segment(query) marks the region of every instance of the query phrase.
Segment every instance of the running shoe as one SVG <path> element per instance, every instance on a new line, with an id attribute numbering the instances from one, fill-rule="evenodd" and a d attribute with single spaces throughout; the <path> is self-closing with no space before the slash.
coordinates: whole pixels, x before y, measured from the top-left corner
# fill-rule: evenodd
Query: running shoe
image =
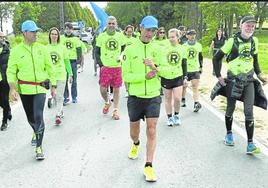
<path id="1" fill-rule="evenodd" d="M 11 122 L 12 118 L 11 109 L 10 111 L 9 109 L 8 114 L 8 118 Z"/>
<path id="2" fill-rule="evenodd" d="M 64 106 L 68 105 L 69 100 L 70 102 L 69 98 L 64 98 L 63 105 Z"/>
<path id="3" fill-rule="evenodd" d="M 226 134 L 224 141 L 225 145 L 230 146 L 234 146 L 234 142 L 233 135 L 232 133 L 227 133 L 229 134 Z"/>
<path id="4" fill-rule="evenodd" d="M 107 104 L 106 102 L 103 108 L 103 114 L 107 114 L 109 111 L 110 105 L 111 107 L 111 102 L 108 102 Z"/>
<path id="5" fill-rule="evenodd" d="M 173 126 L 174 125 L 174 121 L 173 117 L 169 117 L 167 121 L 167 125 L 169 126 Z"/>
<path id="6" fill-rule="evenodd" d="M 115 109 L 112 114 L 112 118 L 115 120 L 119 120 L 120 119 L 119 114 L 117 109 Z"/>
<path id="7" fill-rule="evenodd" d="M 181 125 L 181 120 L 178 114 L 173 116 L 174 125 Z"/>
<path id="8" fill-rule="evenodd" d="M 202 105 L 198 102 L 194 104 L 194 112 L 198 112 L 202 107 Z"/>
<path id="9" fill-rule="evenodd" d="M 61 117 L 60 116 L 56 116 L 55 123 L 55 125 L 60 125 L 62 121 L 61 122 Z"/>
<path id="10" fill-rule="evenodd" d="M 33 133 L 32 140 L 31 139 L 31 144 L 32 146 L 36 146 L 37 144 L 36 137 L 35 133 Z"/>
<path id="11" fill-rule="evenodd" d="M 36 160 L 44 160 L 45 158 L 43 151 L 44 150 L 40 147 L 37 147 L 36 150 Z"/>
<path id="12" fill-rule="evenodd" d="M 187 100 L 183 99 L 181 101 L 181 107 L 186 107 L 186 101 Z"/>
<path id="13" fill-rule="evenodd" d="M 6 131 L 8 126 L 8 124 L 6 123 L 2 123 L 1 127 L 1 131 Z"/>
<path id="14" fill-rule="evenodd" d="M 257 147 L 256 146 L 255 144 L 251 142 L 252 143 L 248 143 L 247 148 L 247 152 L 245 153 L 250 154 L 258 154 L 262 151 L 259 150 L 261 149 Z"/>
<path id="15" fill-rule="evenodd" d="M 150 166 L 148 166 L 144 168 L 144 172 L 145 180 L 149 182 L 156 182 L 157 180 L 157 178 L 152 167 Z"/>
<path id="16" fill-rule="evenodd" d="M 72 103 L 77 103 L 77 99 L 76 98 L 72 100 Z"/>
<path id="17" fill-rule="evenodd" d="M 139 145 L 137 145 L 133 144 L 128 154 L 128 158 L 132 159 L 136 159 L 138 157 L 139 149 Z"/>

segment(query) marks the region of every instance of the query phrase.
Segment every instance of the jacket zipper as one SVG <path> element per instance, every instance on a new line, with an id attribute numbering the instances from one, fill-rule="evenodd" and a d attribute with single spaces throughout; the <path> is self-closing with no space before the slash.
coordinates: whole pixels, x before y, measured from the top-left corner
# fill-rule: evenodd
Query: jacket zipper
<path id="1" fill-rule="evenodd" d="M 145 97 L 147 94 L 147 89 L 146 78 L 145 81 Z M 146 52 L 146 43 L 144 46 L 144 50 L 145 58 L 147 57 Z M 145 77 L 147 73 L 147 65 L 143 65 L 145 66 Z"/>
<path id="2" fill-rule="evenodd" d="M 35 79 L 35 83 L 36 81 L 36 72 L 34 62 L 33 53 L 32 49 L 33 51 L 32 47 L 33 47 L 31 44 L 31 55 L 33 66 L 34 73 Z M 36 93 L 38 93 L 37 90 L 37 85 L 35 86 L 36 88 Z"/>

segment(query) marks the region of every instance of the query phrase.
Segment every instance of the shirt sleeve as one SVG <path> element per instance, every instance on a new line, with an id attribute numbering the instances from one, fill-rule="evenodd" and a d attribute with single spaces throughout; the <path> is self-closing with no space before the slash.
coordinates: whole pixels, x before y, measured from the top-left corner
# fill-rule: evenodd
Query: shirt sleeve
<path id="1" fill-rule="evenodd" d="M 96 45 L 97 47 L 101 47 L 102 45 L 102 36 L 101 38 L 102 35 L 101 34 L 97 36 L 99 37 L 96 38 Z"/>
<path id="2" fill-rule="evenodd" d="M 68 74 L 71 76 L 73 75 L 71 66 L 68 54 L 68 51 L 65 47 L 63 50 L 64 55 L 63 53 L 65 67 Z"/>
<path id="3" fill-rule="evenodd" d="M 18 61 L 16 51 L 12 50 L 11 50 L 8 62 L 7 75 L 7 79 L 8 83 L 14 83 L 14 85 L 17 81 L 17 74 L 18 68 L 17 63 Z"/>
<path id="4" fill-rule="evenodd" d="M 228 39 L 226 43 L 223 45 L 221 49 L 224 54 L 229 54 L 231 51 L 233 44 L 234 40 L 235 39 L 231 38 L 229 39 Z"/>

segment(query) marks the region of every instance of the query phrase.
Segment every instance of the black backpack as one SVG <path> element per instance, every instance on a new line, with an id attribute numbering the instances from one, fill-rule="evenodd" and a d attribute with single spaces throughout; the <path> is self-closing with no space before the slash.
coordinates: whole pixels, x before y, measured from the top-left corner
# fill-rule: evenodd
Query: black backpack
<path id="1" fill-rule="evenodd" d="M 233 60 L 237 58 L 239 55 L 239 46 L 241 42 L 239 42 L 238 38 L 240 34 L 241 33 L 236 33 L 236 35 L 235 33 L 233 37 L 234 39 L 234 40 L 231 51 L 228 55 L 226 60 L 228 63 Z M 255 42 L 252 36 L 249 39 L 251 43 L 251 47 L 250 52 L 251 56 L 253 57 L 255 49 L 256 49 L 255 46 Z"/>

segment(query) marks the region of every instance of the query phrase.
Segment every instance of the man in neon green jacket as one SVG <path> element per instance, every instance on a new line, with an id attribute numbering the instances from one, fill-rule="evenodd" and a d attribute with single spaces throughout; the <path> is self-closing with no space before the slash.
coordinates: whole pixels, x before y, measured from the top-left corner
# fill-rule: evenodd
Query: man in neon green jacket
<path id="1" fill-rule="evenodd" d="M 128 155 L 129 159 L 135 159 L 138 157 L 138 153 L 140 141 L 139 137 L 140 127 L 140 119 L 146 118 L 147 130 L 147 154 L 146 163 L 144 169 L 144 173 L 146 181 L 156 181 L 157 179 L 153 169 L 152 164 L 156 143 L 156 127 L 160 111 L 161 98 L 160 95 L 160 80 L 157 74 L 158 66 L 161 61 L 161 55 L 156 44 L 151 41 L 158 27 L 158 20 L 152 16 L 145 16 L 141 23 L 141 36 L 131 45 L 127 46 L 123 54 L 122 71 L 123 75 L 123 79 L 128 85 L 128 93 L 129 95 L 127 104 L 130 123 L 130 133 L 133 143 Z"/>
<path id="2" fill-rule="evenodd" d="M 52 85 L 51 93 L 52 97 L 56 95 L 56 88 L 55 73 L 53 67 L 47 48 L 43 45 L 36 42 L 37 31 L 39 30 L 34 21 L 28 20 L 22 23 L 21 29 L 23 33 L 24 41 L 12 49 L 10 55 L 8 63 L 7 74 L 7 79 L 10 86 L 10 94 L 11 100 L 17 100 L 19 94 L 29 123 L 33 129 L 34 133 L 32 141 L 32 145 L 36 145 L 36 160 L 42 160 L 45 158 L 43 153 L 42 144 L 45 126 L 44 122 L 43 115 L 44 106 L 46 98 L 46 93 L 49 88 L 50 84 Z M 18 94 L 16 90 L 16 85 L 17 85 Z"/>

